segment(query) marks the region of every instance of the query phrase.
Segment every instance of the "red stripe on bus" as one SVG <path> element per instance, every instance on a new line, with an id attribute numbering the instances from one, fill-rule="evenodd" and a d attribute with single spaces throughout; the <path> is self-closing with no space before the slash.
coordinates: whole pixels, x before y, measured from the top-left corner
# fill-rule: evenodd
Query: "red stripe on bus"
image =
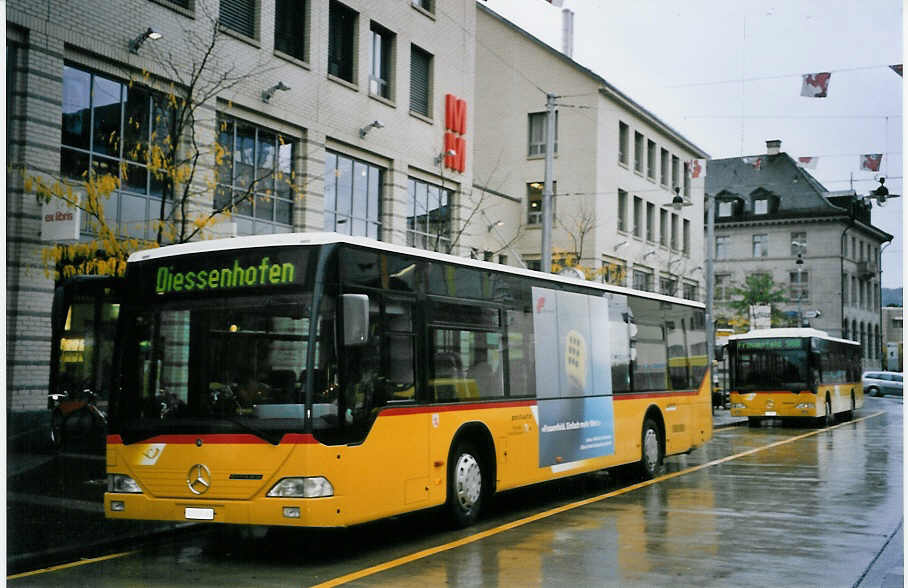
<path id="1" fill-rule="evenodd" d="M 446 405 L 436 405 L 386 408 L 381 411 L 381 416 L 392 416 L 459 411 L 474 410 L 494 408 L 505 408 L 524 407 L 536 405 L 538 401 L 532 400 L 501 402 L 477 403 Z"/>
<path id="2" fill-rule="evenodd" d="M 658 398 L 680 396 L 695 396 L 699 394 L 699 390 L 689 390 L 685 391 L 658 392 L 646 393 L 632 393 L 628 394 L 624 393 L 615 393 L 613 396 L 614 400 L 628 400 L 637 399 Z"/>
<path id="3" fill-rule="evenodd" d="M 754 394 L 816 394 L 809 390 L 796 391 L 780 390 L 761 390 L 759 391 L 746 391 L 742 392 L 734 391 L 730 392 L 733 394 L 743 395 Z"/>
<path id="4" fill-rule="evenodd" d="M 192 435 L 178 434 L 168 435 L 157 435 L 141 442 L 144 443 L 195 444 L 197 440 L 201 440 L 203 444 L 268 444 L 268 442 L 254 435 L 248 434 L 212 434 Z M 310 434 L 288 433 L 283 436 L 280 442 L 282 444 L 317 444 L 314 436 Z M 118 435 L 108 435 L 107 444 L 123 444 L 122 436 Z"/>

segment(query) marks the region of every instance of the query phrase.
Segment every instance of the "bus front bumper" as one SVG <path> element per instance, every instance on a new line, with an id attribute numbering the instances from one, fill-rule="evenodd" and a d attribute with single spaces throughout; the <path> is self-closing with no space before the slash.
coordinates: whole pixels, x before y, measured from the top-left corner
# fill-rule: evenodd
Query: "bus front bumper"
<path id="1" fill-rule="evenodd" d="M 126 519 L 254 525 L 316 527 L 335 527 L 346 526 L 342 501 L 339 497 L 311 498 L 280 498 L 262 497 L 249 500 L 195 500 L 155 498 L 142 494 L 113 493 L 107 492 L 104 496 L 105 517 L 111 519 Z"/>

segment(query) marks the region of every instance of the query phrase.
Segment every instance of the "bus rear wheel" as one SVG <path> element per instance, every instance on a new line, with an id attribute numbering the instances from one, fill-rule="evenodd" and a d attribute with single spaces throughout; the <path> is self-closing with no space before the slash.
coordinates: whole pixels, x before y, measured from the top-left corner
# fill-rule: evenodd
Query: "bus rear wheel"
<path id="1" fill-rule="evenodd" d="M 477 520 L 482 503 L 483 493 L 483 470 L 479 454 L 471 444 L 465 443 L 458 445 L 452 454 L 453 458 L 449 472 L 448 507 L 455 524 L 461 527 L 469 526 Z"/>
<path id="2" fill-rule="evenodd" d="M 641 436 L 641 460 L 639 466 L 639 470 L 642 478 L 646 480 L 652 479 L 658 475 L 663 459 L 663 455 L 662 442 L 660 436 L 660 429 L 653 419 L 647 417 L 644 421 Z"/>

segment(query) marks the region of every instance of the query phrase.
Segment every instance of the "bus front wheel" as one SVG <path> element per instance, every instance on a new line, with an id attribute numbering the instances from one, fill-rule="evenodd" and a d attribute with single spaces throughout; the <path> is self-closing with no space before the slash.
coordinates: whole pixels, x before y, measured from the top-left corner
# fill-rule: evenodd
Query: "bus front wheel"
<path id="1" fill-rule="evenodd" d="M 658 474 L 662 463 L 663 455 L 662 443 L 660 437 L 660 430 L 657 424 L 649 417 L 644 420 L 641 437 L 641 459 L 639 468 L 642 477 L 646 480 L 653 479 Z"/>
<path id="2" fill-rule="evenodd" d="M 821 424 L 827 427 L 832 426 L 835 422 L 835 416 L 832 410 L 832 406 L 830 398 L 827 395 L 825 402 L 825 408 L 824 417 L 822 417 Z"/>
<path id="3" fill-rule="evenodd" d="M 456 450 L 452 453 L 453 459 L 449 473 L 448 506 L 455 524 L 461 527 L 469 526 L 477 520 L 483 497 L 483 471 L 478 451 L 470 444 L 465 443 L 457 446 Z"/>

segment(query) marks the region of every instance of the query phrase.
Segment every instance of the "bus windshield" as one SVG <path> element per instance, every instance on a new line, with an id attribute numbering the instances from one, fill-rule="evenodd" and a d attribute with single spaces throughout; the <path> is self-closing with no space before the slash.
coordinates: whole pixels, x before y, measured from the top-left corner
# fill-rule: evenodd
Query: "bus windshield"
<path id="1" fill-rule="evenodd" d="M 285 433 L 303 432 L 305 412 L 306 366 L 309 353 L 313 296 L 306 273 L 305 256 L 295 260 L 292 284 L 260 285 L 259 276 L 266 282 L 271 262 L 267 256 L 262 259 L 225 260 L 225 277 L 219 276 L 218 261 L 204 260 L 208 269 L 184 269 L 173 264 L 135 269 L 120 325 L 121 345 L 118 392 L 112 411 L 111 432 L 119 434 L 127 444 L 165 433 L 249 433 L 276 444 Z M 201 292 L 185 293 L 185 275 L 204 276 L 207 288 Z M 175 293 L 172 276 L 184 276 L 183 289 Z M 236 281 L 229 282 L 226 272 L 232 272 L 231 260 L 238 269 Z M 322 336 L 322 325 L 315 325 L 316 340 Z M 238 279 L 250 267 L 246 283 Z M 334 333 L 325 333 L 332 342 Z M 275 282 L 281 276 L 275 269 Z M 211 288 L 217 279 L 218 289 Z"/>
<path id="2" fill-rule="evenodd" d="M 808 355 L 803 339 L 759 339 L 738 341 L 733 366 L 733 388 L 739 391 L 750 390 L 783 389 L 800 391 L 808 388 Z"/>

